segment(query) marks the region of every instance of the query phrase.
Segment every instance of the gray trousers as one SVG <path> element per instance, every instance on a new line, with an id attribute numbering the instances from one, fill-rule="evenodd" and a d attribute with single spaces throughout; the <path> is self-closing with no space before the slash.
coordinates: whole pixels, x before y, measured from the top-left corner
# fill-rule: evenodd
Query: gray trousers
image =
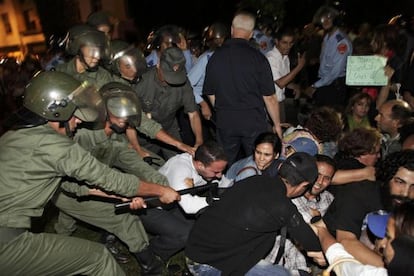
<path id="1" fill-rule="evenodd" d="M 2 275 L 28 275 L 32 276 L 59 275 L 121 275 L 125 275 L 123 270 L 105 247 L 101 244 L 78 238 L 46 233 L 35 234 L 27 231 L 8 241 L 0 242 L 0 266 Z"/>

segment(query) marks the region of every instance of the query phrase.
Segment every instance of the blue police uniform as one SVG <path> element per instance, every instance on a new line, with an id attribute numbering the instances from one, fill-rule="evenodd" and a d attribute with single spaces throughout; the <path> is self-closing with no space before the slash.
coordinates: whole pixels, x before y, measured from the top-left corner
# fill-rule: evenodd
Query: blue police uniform
<path id="1" fill-rule="evenodd" d="M 346 71 L 347 57 L 352 54 L 352 44 L 348 37 L 338 29 L 331 35 L 327 34 L 324 38 L 320 58 L 320 65 L 318 74 L 319 80 L 315 82 L 313 86 L 317 89 L 315 93 L 315 104 L 318 106 L 326 105 L 333 106 L 345 106 L 347 98 L 346 94 L 345 77 Z"/>
<path id="2" fill-rule="evenodd" d="M 196 102 L 198 104 L 203 101 L 202 95 L 202 91 L 204 83 L 205 76 L 205 72 L 208 61 L 213 54 L 215 52 L 211 50 L 207 50 L 199 57 L 197 62 L 188 73 L 187 75 L 192 87 Z"/>

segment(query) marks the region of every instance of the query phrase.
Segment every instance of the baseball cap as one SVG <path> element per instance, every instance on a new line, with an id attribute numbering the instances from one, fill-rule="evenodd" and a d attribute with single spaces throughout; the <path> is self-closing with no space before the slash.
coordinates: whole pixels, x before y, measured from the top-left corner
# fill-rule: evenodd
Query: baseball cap
<path id="1" fill-rule="evenodd" d="M 376 237 L 380 238 L 384 238 L 385 236 L 387 224 L 389 218 L 389 214 L 385 213 L 386 214 L 371 213 L 367 215 L 367 224 L 369 229 Z"/>
<path id="2" fill-rule="evenodd" d="M 164 77 L 165 81 L 169 84 L 175 85 L 184 84 L 187 78 L 187 74 L 185 68 L 185 63 L 186 61 L 182 50 L 176 47 L 171 47 L 164 50 L 160 58 L 160 66 L 162 70 Z"/>
<path id="3" fill-rule="evenodd" d="M 295 152 L 305 152 L 313 156 L 317 154 L 318 152 L 318 147 L 317 143 L 313 140 L 309 138 L 305 137 L 299 137 L 297 138 L 292 140 L 287 143 L 287 147 L 289 147 L 289 146 L 293 148 Z"/>
<path id="4" fill-rule="evenodd" d="M 295 152 L 286 159 L 283 163 L 288 165 L 294 168 L 294 169 L 303 179 L 305 181 L 312 183 L 317 179 L 318 175 L 318 171 L 316 162 L 316 158 L 305 152 Z"/>

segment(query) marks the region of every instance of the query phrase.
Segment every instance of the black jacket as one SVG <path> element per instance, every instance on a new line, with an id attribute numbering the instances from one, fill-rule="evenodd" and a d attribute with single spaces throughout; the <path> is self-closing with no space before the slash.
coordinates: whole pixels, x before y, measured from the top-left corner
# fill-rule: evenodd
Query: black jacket
<path id="1" fill-rule="evenodd" d="M 187 256 L 195 262 L 208 264 L 222 271 L 222 275 L 243 275 L 270 251 L 274 243 L 276 235 L 281 228 L 286 225 L 290 236 L 301 244 L 305 250 L 320 251 L 321 249 L 318 239 L 311 229 L 305 222 L 295 206 L 286 195 L 286 187 L 280 178 L 271 178 L 259 175 L 250 177 L 238 182 L 222 196 L 220 200 L 209 207 L 197 220 L 191 232 L 185 252 Z"/>

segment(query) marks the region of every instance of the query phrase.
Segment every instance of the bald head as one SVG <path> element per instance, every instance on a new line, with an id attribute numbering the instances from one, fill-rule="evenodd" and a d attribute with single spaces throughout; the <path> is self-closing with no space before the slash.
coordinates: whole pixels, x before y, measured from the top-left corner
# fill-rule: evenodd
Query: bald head
<path id="1" fill-rule="evenodd" d="M 255 17 L 253 14 L 246 12 L 238 12 L 233 19 L 232 24 L 231 32 L 233 38 L 240 38 L 248 40 L 252 37 L 254 28 L 255 26 Z"/>

